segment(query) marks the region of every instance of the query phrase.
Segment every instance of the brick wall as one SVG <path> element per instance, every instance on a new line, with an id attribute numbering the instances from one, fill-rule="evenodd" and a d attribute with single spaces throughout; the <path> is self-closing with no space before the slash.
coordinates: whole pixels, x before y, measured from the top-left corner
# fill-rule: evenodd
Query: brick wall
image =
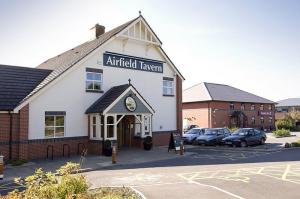
<path id="1" fill-rule="evenodd" d="M 203 102 L 183 103 L 183 118 L 189 118 L 192 120 L 188 121 L 192 124 L 196 124 L 202 127 L 219 127 L 230 126 L 230 117 L 232 110 L 230 110 L 229 102 L 215 101 L 209 102 Z M 274 128 L 275 124 L 275 116 L 274 105 L 272 105 L 272 116 L 261 116 L 259 113 L 260 107 L 260 103 L 255 103 L 255 110 L 251 110 L 251 103 L 245 103 L 245 110 L 243 111 L 247 117 L 247 127 L 261 128 L 266 129 Z M 241 102 L 234 102 L 234 110 L 241 110 Z M 269 104 L 264 104 L 264 111 L 269 111 L 268 108 Z M 255 116 L 255 123 L 253 126 L 251 123 L 251 118 Z M 259 118 L 264 117 L 264 122 L 262 125 Z M 269 122 L 269 117 L 272 117 L 272 123 Z"/>
<path id="2" fill-rule="evenodd" d="M 177 74 L 176 79 L 176 103 L 177 119 L 177 130 L 181 132 L 182 132 L 183 129 L 182 124 L 183 113 L 182 112 L 182 81 L 181 79 Z"/>
<path id="3" fill-rule="evenodd" d="M 68 137 L 64 138 L 46 139 L 29 140 L 28 145 L 28 159 L 42 159 L 47 158 L 47 150 L 49 159 L 52 155 L 52 146 L 53 148 L 53 157 L 60 157 L 64 155 L 63 152 L 65 153 L 65 157 L 70 151 L 70 155 L 74 155 L 81 154 L 83 150 L 83 149 L 88 148 L 88 138 L 87 136 L 84 136 L 80 137 L 72 137 L 68 138 Z"/>
<path id="4" fill-rule="evenodd" d="M 173 133 L 177 133 L 179 131 L 160 131 L 158 132 L 154 132 L 152 133 L 153 141 L 153 146 L 167 146 L 169 145 L 170 135 L 173 132 Z"/>

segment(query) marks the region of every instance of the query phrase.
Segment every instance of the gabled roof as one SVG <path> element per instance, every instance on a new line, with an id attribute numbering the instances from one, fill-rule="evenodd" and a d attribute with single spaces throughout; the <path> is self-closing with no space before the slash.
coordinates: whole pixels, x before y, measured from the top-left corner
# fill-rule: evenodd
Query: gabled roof
<path id="1" fill-rule="evenodd" d="M 0 111 L 10 111 L 14 109 L 31 91 L 51 73 L 51 70 L 40 69 L 23 67 L 18 66 L 4 65 L 0 65 Z"/>
<path id="2" fill-rule="evenodd" d="M 38 66 L 37 68 L 44 69 L 49 69 L 54 71 L 33 90 L 23 101 L 30 97 L 36 93 L 42 88 L 55 79 L 70 68 L 81 60 L 96 49 L 118 33 L 125 28 L 130 24 L 138 18 L 129 21 L 103 34 L 97 38 L 91 41 L 86 42 L 78 46 L 59 55 L 49 59 L 43 63 Z"/>
<path id="3" fill-rule="evenodd" d="M 131 86 L 128 84 L 123 84 L 125 85 L 116 86 L 111 88 L 103 95 L 96 101 L 86 110 L 86 114 L 93 113 L 101 113 L 121 95 L 126 90 Z"/>
<path id="4" fill-rule="evenodd" d="M 276 107 L 283 107 L 296 106 L 300 106 L 300 98 L 287 98 L 289 99 L 285 99 L 283 100 L 277 101 L 278 105 L 277 103 Z"/>
<path id="5" fill-rule="evenodd" d="M 139 19 L 139 18 L 145 21 L 148 26 L 148 24 L 141 14 L 140 16 L 137 17 L 111 30 L 101 35 L 97 38 L 93 40 L 84 43 L 78 46 L 59 55 L 49 59 L 38 66 L 37 68 L 42 69 L 46 69 L 53 70 L 38 86 L 21 101 L 21 103 L 25 101 L 36 93 L 61 75 L 73 66 L 95 50 L 107 41 L 113 37 L 117 35 L 135 21 Z M 182 75 L 162 49 L 163 48 L 159 47 L 168 60 L 172 65 L 181 78 L 184 79 Z M 152 30 L 150 26 L 149 27 L 155 36 L 158 40 L 160 42 L 158 38 Z"/>
<path id="6" fill-rule="evenodd" d="M 187 102 L 208 101 L 218 101 L 239 102 L 260 103 L 275 103 L 275 102 L 242 90 L 235 88 L 231 86 L 221 84 L 209 83 L 204 82 L 196 85 L 187 89 L 183 91 L 183 102 Z"/>
<path id="7" fill-rule="evenodd" d="M 94 113 L 102 113 L 108 109 L 110 105 L 112 105 L 121 95 L 125 94 L 125 90 L 126 91 L 130 88 L 137 94 L 144 105 L 146 105 L 147 109 L 151 112 L 154 113 L 154 110 L 149 104 L 140 94 L 132 84 L 122 84 L 124 85 L 115 86 L 111 88 L 103 95 L 97 100 L 87 109 L 85 113 L 87 114 Z"/>

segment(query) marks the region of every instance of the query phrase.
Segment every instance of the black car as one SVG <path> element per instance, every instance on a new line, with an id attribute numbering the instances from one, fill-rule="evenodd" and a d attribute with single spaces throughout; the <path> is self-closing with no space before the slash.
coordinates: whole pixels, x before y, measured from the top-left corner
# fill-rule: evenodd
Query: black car
<path id="1" fill-rule="evenodd" d="M 222 139 L 230 135 L 230 130 L 226 128 L 213 128 L 209 129 L 206 129 L 205 133 L 204 134 L 197 137 L 194 143 L 196 144 L 203 145 L 215 145 L 222 144 Z"/>
<path id="2" fill-rule="evenodd" d="M 252 128 L 241 128 L 237 130 L 231 135 L 223 139 L 222 140 L 223 144 L 233 146 L 237 146 L 246 147 L 251 145 L 264 144 L 266 140 L 266 134 L 262 131 Z"/>

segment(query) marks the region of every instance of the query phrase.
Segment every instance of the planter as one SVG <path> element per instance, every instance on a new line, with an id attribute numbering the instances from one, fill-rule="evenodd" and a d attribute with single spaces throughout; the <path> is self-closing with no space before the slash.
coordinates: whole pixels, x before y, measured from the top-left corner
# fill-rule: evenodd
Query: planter
<path id="1" fill-rule="evenodd" d="M 112 144 L 110 140 L 106 140 L 104 141 L 103 150 L 103 154 L 106 156 L 112 156 Z"/>
<path id="2" fill-rule="evenodd" d="M 152 138 L 151 136 L 147 136 L 144 140 L 143 144 L 144 146 L 144 150 L 151 150 L 153 145 Z"/>

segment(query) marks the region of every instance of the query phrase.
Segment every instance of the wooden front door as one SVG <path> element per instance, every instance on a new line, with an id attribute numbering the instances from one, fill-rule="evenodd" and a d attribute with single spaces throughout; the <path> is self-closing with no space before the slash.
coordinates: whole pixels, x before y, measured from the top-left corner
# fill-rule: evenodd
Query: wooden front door
<path id="1" fill-rule="evenodd" d="M 121 147 L 129 147 L 132 145 L 131 140 L 132 142 L 132 138 L 134 135 L 134 131 L 135 121 L 134 116 L 125 116 L 119 124 L 118 127 L 118 146 Z"/>

